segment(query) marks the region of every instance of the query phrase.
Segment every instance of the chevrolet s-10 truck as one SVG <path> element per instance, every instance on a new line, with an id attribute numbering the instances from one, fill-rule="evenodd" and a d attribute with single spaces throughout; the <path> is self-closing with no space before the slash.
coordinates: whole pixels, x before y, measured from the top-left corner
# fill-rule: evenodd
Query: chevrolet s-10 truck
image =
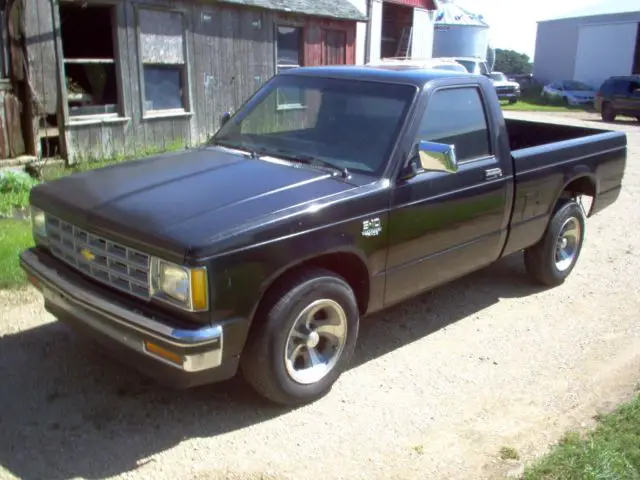
<path id="1" fill-rule="evenodd" d="M 220 128 L 205 146 L 76 174 L 37 186 L 30 196 L 35 246 L 21 253 L 21 264 L 31 282 L 42 291 L 47 311 L 92 337 L 139 370 L 179 389 L 219 381 L 241 374 L 258 393 L 279 404 L 305 404 L 326 395 L 350 363 L 363 317 L 486 266 L 503 257 L 522 252 L 529 276 L 549 288 L 563 283 L 577 263 L 585 237 L 585 219 L 612 204 L 619 196 L 626 164 L 627 139 L 624 133 L 503 118 L 493 83 L 483 76 L 455 72 L 395 67 L 325 66 L 293 69 L 269 79 L 236 113 L 222 115 Z M 592 197 L 589 212 L 580 199 Z"/>

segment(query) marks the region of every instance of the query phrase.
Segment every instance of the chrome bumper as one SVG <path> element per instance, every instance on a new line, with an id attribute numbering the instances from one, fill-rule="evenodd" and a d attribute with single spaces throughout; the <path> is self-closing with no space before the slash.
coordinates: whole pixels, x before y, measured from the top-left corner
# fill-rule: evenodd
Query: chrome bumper
<path id="1" fill-rule="evenodd" d="M 222 364 L 223 342 L 223 329 L 221 325 L 207 326 L 194 329 L 182 329 L 174 328 L 153 318 L 126 309 L 109 301 L 102 296 L 79 286 L 74 282 L 63 278 L 56 269 L 45 265 L 31 249 L 20 254 L 20 265 L 27 274 L 32 284 L 42 292 L 47 309 L 63 320 L 68 319 L 89 329 L 96 336 L 108 337 L 111 341 L 181 372 L 192 373 L 208 370 L 218 367 Z M 163 356 L 149 350 L 151 344 L 156 352 L 164 352 Z"/>

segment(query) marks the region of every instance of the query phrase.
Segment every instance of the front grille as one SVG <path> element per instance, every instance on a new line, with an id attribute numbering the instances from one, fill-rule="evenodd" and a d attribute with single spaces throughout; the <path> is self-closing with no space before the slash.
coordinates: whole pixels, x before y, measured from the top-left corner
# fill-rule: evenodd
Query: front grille
<path id="1" fill-rule="evenodd" d="M 508 94 L 514 93 L 515 91 L 515 87 L 511 87 L 505 86 L 507 87 L 496 87 L 497 93 Z"/>
<path id="2" fill-rule="evenodd" d="M 90 233 L 56 217 L 46 214 L 46 229 L 49 242 L 49 247 L 53 255 L 90 277 L 114 288 L 145 299 L 149 299 L 149 279 L 150 259 L 148 255 Z"/>

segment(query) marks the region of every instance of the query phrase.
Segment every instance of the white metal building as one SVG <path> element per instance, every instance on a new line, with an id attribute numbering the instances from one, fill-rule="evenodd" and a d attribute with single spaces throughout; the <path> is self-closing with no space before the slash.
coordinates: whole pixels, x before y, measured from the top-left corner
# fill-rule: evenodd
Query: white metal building
<path id="1" fill-rule="evenodd" d="M 640 0 L 617 0 L 603 3 L 597 7 L 584 10 L 572 17 L 553 19 L 538 22 L 533 71 L 534 76 L 545 82 L 564 80 L 577 80 L 588 84 L 597 89 L 607 77 L 618 75 L 640 74 Z"/>

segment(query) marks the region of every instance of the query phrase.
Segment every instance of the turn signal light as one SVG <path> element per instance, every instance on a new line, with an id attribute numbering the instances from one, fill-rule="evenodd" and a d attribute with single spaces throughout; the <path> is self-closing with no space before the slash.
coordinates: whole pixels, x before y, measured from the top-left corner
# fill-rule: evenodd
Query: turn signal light
<path id="1" fill-rule="evenodd" d="M 160 346 L 156 344 L 152 343 L 148 341 L 144 341 L 145 350 L 150 353 L 166 360 L 172 363 L 182 366 L 183 364 L 183 357 Z"/>

